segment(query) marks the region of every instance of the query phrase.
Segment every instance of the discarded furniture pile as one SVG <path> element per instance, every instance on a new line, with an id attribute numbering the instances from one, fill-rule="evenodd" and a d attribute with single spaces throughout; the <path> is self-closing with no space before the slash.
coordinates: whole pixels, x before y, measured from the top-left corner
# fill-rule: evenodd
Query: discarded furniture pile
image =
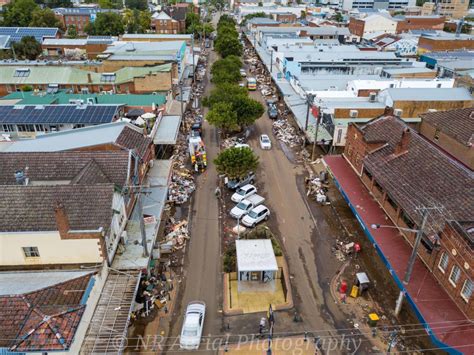
<path id="1" fill-rule="evenodd" d="M 283 119 L 273 121 L 273 132 L 275 137 L 279 140 L 283 142 L 290 147 L 295 147 L 299 146 L 303 143 L 302 139 L 298 134 L 296 130 L 287 120 Z"/>

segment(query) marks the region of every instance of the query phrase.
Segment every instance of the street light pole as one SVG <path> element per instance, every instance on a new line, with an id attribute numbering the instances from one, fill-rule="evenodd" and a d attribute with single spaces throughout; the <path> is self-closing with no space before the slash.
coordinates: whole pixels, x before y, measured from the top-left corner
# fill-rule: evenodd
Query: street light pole
<path id="1" fill-rule="evenodd" d="M 421 241 L 428 216 L 428 209 L 424 209 L 423 212 L 422 219 L 420 227 L 417 232 L 412 252 L 409 259 L 407 269 L 404 278 L 403 283 L 405 286 L 409 283 L 413 269 L 416 258 L 419 245 Z M 401 290 L 398 298 L 396 303 L 395 316 L 399 314 L 401 309 L 404 297 L 404 292 L 405 291 Z"/>
<path id="2" fill-rule="evenodd" d="M 272 73 L 273 61 L 273 50 L 270 50 L 271 59 L 270 62 L 270 73 Z"/>

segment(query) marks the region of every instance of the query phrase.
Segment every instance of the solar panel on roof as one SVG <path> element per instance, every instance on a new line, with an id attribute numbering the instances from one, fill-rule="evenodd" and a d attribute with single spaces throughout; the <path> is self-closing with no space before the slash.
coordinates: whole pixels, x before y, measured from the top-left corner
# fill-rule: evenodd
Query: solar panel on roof
<path id="1" fill-rule="evenodd" d="M 78 124 L 101 124 L 111 122 L 120 106 L 118 105 L 85 105 L 79 109 L 74 105 L 51 105 L 45 106 L 41 109 L 36 109 L 34 105 L 26 105 L 21 109 L 17 109 L 13 106 L 0 106 L 0 123 L 19 124 L 59 124 L 63 123 Z"/>

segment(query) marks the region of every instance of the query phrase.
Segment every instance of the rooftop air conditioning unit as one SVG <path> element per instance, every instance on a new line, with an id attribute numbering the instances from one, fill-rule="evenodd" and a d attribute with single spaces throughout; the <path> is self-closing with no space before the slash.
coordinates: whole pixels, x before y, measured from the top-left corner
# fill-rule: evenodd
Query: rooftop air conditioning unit
<path id="1" fill-rule="evenodd" d="M 350 118 L 357 118 L 358 116 L 358 111 L 356 110 L 350 110 Z"/>
<path id="2" fill-rule="evenodd" d="M 402 109 L 395 109 L 394 112 L 394 116 L 399 117 L 397 118 L 401 118 L 403 111 Z"/>
<path id="3" fill-rule="evenodd" d="M 429 114 L 430 113 L 439 111 L 436 109 L 428 109 Z"/>
<path id="4" fill-rule="evenodd" d="M 374 92 L 370 92 L 369 97 L 369 101 L 371 102 L 375 102 L 376 100 L 377 94 Z"/>

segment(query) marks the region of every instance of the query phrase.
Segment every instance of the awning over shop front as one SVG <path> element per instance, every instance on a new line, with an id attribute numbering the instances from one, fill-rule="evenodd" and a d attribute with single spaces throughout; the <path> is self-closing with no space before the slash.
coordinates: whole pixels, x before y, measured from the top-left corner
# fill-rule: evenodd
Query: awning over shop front
<path id="1" fill-rule="evenodd" d="M 176 144 L 178 134 L 181 121 L 181 116 L 163 116 L 160 122 L 157 130 L 153 139 L 155 145 L 171 145 Z"/>

